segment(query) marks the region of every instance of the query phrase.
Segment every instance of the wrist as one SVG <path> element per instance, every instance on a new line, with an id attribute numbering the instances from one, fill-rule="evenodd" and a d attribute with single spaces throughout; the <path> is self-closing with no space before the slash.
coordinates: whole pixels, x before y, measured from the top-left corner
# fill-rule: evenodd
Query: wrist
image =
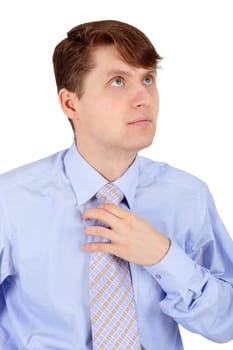
<path id="1" fill-rule="evenodd" d="M 171 240 L 164 236 L 162 236 L 161 239 L 161 241 L 159 245 L 159 249 L 157 251 L 156 257 L 150 265 L 151 266 L 152 266 L 159 263 L 165 257 L 169 250 L 171 246 Z"/>

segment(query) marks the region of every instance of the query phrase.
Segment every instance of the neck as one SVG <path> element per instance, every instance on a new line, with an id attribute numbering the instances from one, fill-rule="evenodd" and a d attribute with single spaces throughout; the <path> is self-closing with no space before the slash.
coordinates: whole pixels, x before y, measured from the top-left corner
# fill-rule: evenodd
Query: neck
<path id="1" fill-rule="evenodd" d="M 110 182 L 112 182 L 121 177 L 124 173 L 130 166 L 133 162 L 136 156 L 136 153 L 130 153 L 125 154 L 124 152 L 116 153 L 109 149 L 107 151 L 106 149 L 101 152 L 94 150 L 92 152 L 88 152 L 79 145 L 76 140 L 76 146 L 78 150 L 82 157 L 106 179 Z"/>

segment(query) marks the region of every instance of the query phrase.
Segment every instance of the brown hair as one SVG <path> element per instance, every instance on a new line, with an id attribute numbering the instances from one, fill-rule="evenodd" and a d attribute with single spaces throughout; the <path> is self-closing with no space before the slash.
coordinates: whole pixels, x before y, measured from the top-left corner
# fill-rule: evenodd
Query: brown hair
<path id="1" fill-rule="evenodd" d="M 53 55 L 53 61 L 54 71 L 58 92 L 63 88 L 76 93 L 79 98 L 83 95 L 85 75 L 94 68 L 94 64 L 92 56 L 93 49 L 102 45 L 114 45 L 117 50 L 125 61 L 129 64 L 137 67 L 150 68 L 156 69 L 161 58 L 150 41 L 145 34 L 135 27 L 126 23 L 114 20 L 104 20 L 84 23 L 73 28 L 67 33 L 67 37 L 56 46 Z"/>

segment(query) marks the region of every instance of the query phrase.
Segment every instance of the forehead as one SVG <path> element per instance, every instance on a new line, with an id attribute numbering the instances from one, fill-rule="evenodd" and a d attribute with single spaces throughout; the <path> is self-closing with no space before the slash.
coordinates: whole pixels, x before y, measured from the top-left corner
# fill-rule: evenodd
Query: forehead
<path id="1" fill-rule="evenodd" d="M 114 46 L 115 45 L 109 45 L 105 46 L 100 46 L 94 49 L 92 53 L 92 57 L 94 65 L 92 72 L 98 74 L 106 75 L 107 76 L 112 74 L 115 72 L 120 72 L 128 74 L 145 73 L 149 71 L 154 71 L 155 73 L 155 68 L 148 69 L 140 67 L 136 67 L 127 63 L 122 57 Z"/>

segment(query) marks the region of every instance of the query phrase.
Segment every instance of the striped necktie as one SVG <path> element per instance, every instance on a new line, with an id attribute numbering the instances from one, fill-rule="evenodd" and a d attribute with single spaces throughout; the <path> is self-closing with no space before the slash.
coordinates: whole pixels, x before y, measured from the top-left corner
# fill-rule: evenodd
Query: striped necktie
<path id="1" fill-rule="evenodd" d="M 91 253 L 89 272 L 90 304 L 93 347 L 94 350 L 140 350 L 141 348 L 137 323 L 136 312 L 132 286 L 128 262 L 113 255 L 102 253 Z M 113 203 L 118 205 L 123 200 L 123 194 L 117 187 L 111 184 L 107 184 L 95 195 L 100 203 Z"/>

